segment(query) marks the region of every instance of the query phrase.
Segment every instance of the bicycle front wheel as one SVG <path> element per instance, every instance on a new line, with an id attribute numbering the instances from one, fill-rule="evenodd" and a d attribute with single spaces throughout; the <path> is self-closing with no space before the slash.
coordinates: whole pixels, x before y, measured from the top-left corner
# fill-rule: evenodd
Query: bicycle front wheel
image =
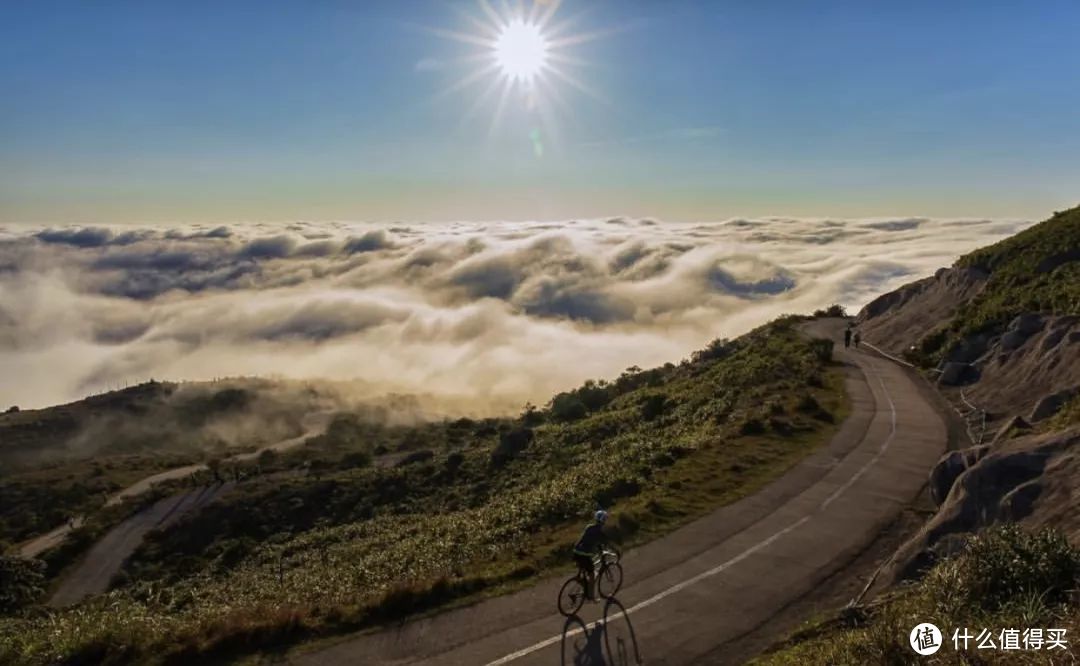
<path id="1" fill-rule="evenodd" d="M 621 565 L 617 562 L 604 565 L 598 574 L 596 583 L 598 592 L 603 598 L 608 599 L 612 598 L 618 592 L 621 587 L 623 579 L 623 573 Z"/>
<path id="2" fill-rule="evenodd" d="M 558 601 L 558 608 L 560 613 L 567 617 L 575 615 L 584 603 L 586 596 L 586 589 L 580 577 L 575 576 L 565 582 L 560 591 Z"/>

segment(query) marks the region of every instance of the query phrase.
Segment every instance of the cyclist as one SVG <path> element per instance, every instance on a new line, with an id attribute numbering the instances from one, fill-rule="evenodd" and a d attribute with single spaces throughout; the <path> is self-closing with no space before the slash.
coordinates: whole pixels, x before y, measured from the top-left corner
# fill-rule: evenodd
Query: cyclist
<path id="1" fill-rule="evenodd" d="M 608 516 L 607 512 L 601 509 L 595 512 L 593 521 L 583 531 L 573 550 L 574 559 L 581 573 L 585 575 L 587 582 L 587 596 L 591 601 L 595 601 L 594 587 L 595 581 L 595 571 L 594 558 L 599 552 L 602 545 L 607 541 L 602 530 Z"/>

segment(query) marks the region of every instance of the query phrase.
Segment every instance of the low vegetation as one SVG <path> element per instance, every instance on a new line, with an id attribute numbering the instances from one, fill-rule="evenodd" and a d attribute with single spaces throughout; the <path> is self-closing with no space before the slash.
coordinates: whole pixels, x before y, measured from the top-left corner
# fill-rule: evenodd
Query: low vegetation
<path id="1" fill-rule="evenodd" d="M 835 617 L 811 624 L 753 663 L 760 666 L 896 664 L 1043 664 L 1055 658 L 1067 659 L 1069 651 L 979 649 L 973 638 L 965 648 L 960 636 L 954 649 L 953 630 L 964 629 L 977 636 L 984 628 L 992 633 L 996 644 L 1002 629 L 1065 629 L 1070 651 L 1080 633 L 1080 550 L 1070 545 L 1064 537 L 1054 531 L 1026 532 L 1014 525 L 993 528 L 970 538 L 961 554 L 938 563 L 921 582 L 902 589 L 869 607 L 850 609 Z M 921 657 L 909 646 L 909 632 L 923 621 L 935 624 L 943 633 L 944 645 L 934 656 Z"/>
<path id="2" fill-rule="evenodd" d="M 261 470 L 207 508 L 152 536 L 133 557 L 115 590 L 68 610 L 27 612 L 0 619 L 0 659 L 28 662 L 184 662 L 201 655 L 244 651 L 356 628 L 523 584 L 538 575 L 568 566 L 570 546 L 585 517 L 599 505 L 613 510 L 613 532 L 626 542 L 648 539 L 760 487 L 821 443 L 845 414 L 841 372 L 831 362 L 831 342 L 807 340 L 796 329 L 797 318 L 785 318 L 734 340 L 718 340 L 684 362 L 647 370 L 632 367 L 614 381 L 592 381 L 557 396 L 542 408 L 529 406 L 516 418 L 442 421 L 410 427 L 376 422 L 361 414 L 340 414 L 325 434 L 296 451 L 253 461 Z"/>
<path id="3" fill-rule="evenodd" d="M 95 395 L 73 403 L 42 409 L 23 409 L 0 414 L 0 467 L 2 475 L 35 469 L 50 463 L 67 463 L 117 456 L 176 454 L 189 456 L 221 453 L 238 446 L 251 446 L 301 432 L 300 420 L 318 397 L 304 386 L 285 386 L 269 380 L 241 379 L 216 382 L 181 384 L 151 381 L 117 391 Z"/>
<path id="4" fill-rule="evenodd" d="M 112 494 L 156 472 L 198 462 L 213 462 L 223 457 L 302 432 L 301 419 L 320 398 L 305 386 L 283 386 L 271 381 L 246 379 L 184 385 L 154 381 L 46 409 L 9 411 L 0 415 L 0 553 L 74 519 L 99 511 Z"/>
<path id="5" fill-rule="evenodd" d="M 191 458 L 170 454 L 112 456 L 93 461 L 50 462 L 35 469 L 0 475 L 0 552 L 8 545 L 16 544 L 61 525 L 76 516 L 87 515 L 100 509 L 112 494 L 141 479 L 160 471 L 192 462 Z"/>
<path id="6" fill-rule="evenodd" d="M 976 297 L 961 305 L 956 314 L 947 325 L 924 338 L 914 358 L 926 364 L 934 364 L 957 343 L 982 332 L 1002 332 L 1013 318 L 1022 313 L 1035 312 L 1062 315 L 1080 315 L 1080 206 L 1066 211 L 1056 213 L 1052 218 L 1006 239 L 963 256 L 956 262 L 956 266 L 989 274 L 986 286 Z"/>

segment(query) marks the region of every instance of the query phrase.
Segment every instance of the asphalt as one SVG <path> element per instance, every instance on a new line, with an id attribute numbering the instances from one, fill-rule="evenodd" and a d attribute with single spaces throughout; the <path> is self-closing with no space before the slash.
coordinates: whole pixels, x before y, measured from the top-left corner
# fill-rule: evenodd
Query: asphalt
<path id="1" fill-rule="evenodd" d="M 63 576 L 49 598 L 48 604 L 55 607 L 72 605 L 89 596 L 107 591 L 111 581 L 150 530 L 165 528 L 185 514 L 197 510 L 212 500 L 231 489 L 235 484 L 227 482 L 210 484 L 164 498 L 132 515 L 111 529 L 95 543 L 73 569 Z M 261 448 L 254 452 L 232 456 L 225 462 L 252 460 L 267 449 L 279 452 L 299 446 L 308 438 L 324 430 L 331 416 L 330 412 L 317 412 L 304 419 L 305 431 L 303 435 L 282 440 Z M 106 504 L 111 505 L 147 492 L 156 484 L 169 480 L 184 478 L 208 468 L 201 464 L 175 468 L 143 479 L 112 496 Z M 20 555 L 32 557 L 63 542 L 72 528 L 80 526 L 84 520 L 79 518 L 27 543 L 20 548 Z"/>
<path id="2" fill-rule="evenodd" d="M 307 415 L 302 422 L 304 429 L 303 434 L 267 445 L 249 453 L 237 454 L 226 459 L 222 462 L 242 462 L 254 459 L 266 451 L 282 452 L 299 446 L 311 436 L 324 432 L 333 412 L 321 411 Z M 147 492 L 155 485 L 166 481 L 186 478 L 195 473 L 209 470 L 205 464 L 194 464 L 174 468 L 146 477 L 119 491 L 107 499 L 106 506 L 112 506 Z M 61 544 L 71 531 L 84 523 L 84 517 L 78 516 L 46 533 L 19 544 L 16 549 L 20 556 L 28 558 L 35 557 Z"/>
<path id="3" fill-rule="evenodd" d="M 197 509 L 228 490 L 235 484 L 230 482 L 209 485 L 162 499 L 120 523 L 94 544 L 74 569 L 64 576 L 48 601 L 48 606 L 59 607 L 71 605 L 91 595 L 105 592 L 114 576 L 119 572 L 125 562 L 141 543 L 147 531 L 166 527 L 186 513 Z"/>
<path id="4" fill-rule="evenodd" d="M 846 350 L 840 342 L 834 356 L 844 367 L 853 410 L 831 441 L 756 494 L 722 508 L 658 540 L 623 554 L 624 586 L 613 602 L 586 606 L 577 618 L 564 619 L 556 611 L 557 592 L 566 576 L 549 578 L 526 590 L 385 629 L 350 637 L 332 646 L 290 657 L 291 663 L 311 666 L 337 664 L 519 665 L 530 664 L 658 664 L 737 663 L 725 655 L 725 646 L 758 628 L 841 569 L 868 546 L 922 490 L 931 468 L 947 445 L 946 425 L 905 369 L 867 350 Z M 806 327 L 811 334 L 841 340 L 842 320 L 819 320 Z"/>

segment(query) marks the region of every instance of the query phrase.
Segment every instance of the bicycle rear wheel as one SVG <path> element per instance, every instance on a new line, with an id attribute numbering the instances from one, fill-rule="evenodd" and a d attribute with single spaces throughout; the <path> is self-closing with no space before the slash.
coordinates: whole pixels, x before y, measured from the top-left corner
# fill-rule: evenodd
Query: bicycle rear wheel
<path id="1" fill-rule="evenodd" d="M 617 562 L 604 565 L 598 574 L 596 583 L 598 592 L 603 598 L 608 599 L 612 598 L 618 592 L 622 585 L 623 575 L 622 566 Z"/>
<path id="2" fill-rule="evenodd" d="M 586 596 L 586 590 L 583 582 L 577 575 L 565 582 L 560 591 L 558 599 L 558 608 L 560 613 L 567 617 L 574 616 L 584 603 Z"/>

